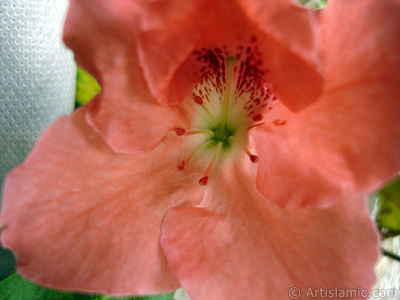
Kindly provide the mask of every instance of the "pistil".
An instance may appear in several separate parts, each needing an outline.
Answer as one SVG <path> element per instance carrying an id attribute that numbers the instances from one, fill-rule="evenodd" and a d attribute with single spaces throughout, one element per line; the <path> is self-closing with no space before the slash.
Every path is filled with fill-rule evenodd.
<path id="1" fill-rule="evenodd" d="M 230 136 L 229 139 L 233 141 L 239 145 L 246 153 L 249 157 L 252 163 L 256 163 L 258 161 L 258 157 L 257 156 L 252 154 L 248 149 L 239 139 L 234 136 Z"/>
<path id="2" fill-rule="evenodd" d="M 199 184 L 203 186 L 207 184 L 209 177 L 209 175 L 217 158 L 219 153 L 221 150 L 223 143 L 221 141 L 217 143 L 217 148 L 210 163 L 210 164 L 205 172 L 203 177 L 199 180 Z"/>
<path id="3" fill-rule="evenodd" d="M 221 120 L 221 127 L 224 127 L 226 123 L 229 107 L 231 89 L 232 77 L 234 65 L 236 61 L 236 58 L 232 57 L 228 57 L 226 58 L 227 68 L 226 82 L 225 89 L 225 94 L 223 104 L 223 110 Z"/>

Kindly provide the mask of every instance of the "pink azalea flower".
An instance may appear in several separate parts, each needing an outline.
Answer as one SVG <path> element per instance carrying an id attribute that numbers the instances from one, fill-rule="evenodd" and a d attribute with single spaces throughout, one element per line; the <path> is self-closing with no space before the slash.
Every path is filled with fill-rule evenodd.
<path id="1" fill-rule="evenodd" d="M 400 170 L 400 161 L 396 147 L 400 140 L 399 114 L 400 60 L 399 20 L 400 2 L 396 0 L 330 0 L 327 8 L 320 13 L 295 6 L 290 0 L 184 1 L 71 0 L 65 31 L 65 42 L 75 53 L 77 62 L 93 74 L 102 86 L 102 93 L 70 117 L 63 117 L 47 129 L 24 164 L 9 174 L 5 183 L 1 218 L 2 242 L 17 254 L 19 273 L 37 282 L 54 287 L 119 295 L 133 295 L 168 292 L 184 286 L 192 300 L 219 299 L 288 299 L 288 290 L 295 285 L 304 293 L 310 288 L 368 289 L 374 281 L 373 267 L 378 254 L 378 239 L 366 209 L 364 196 Z M 365 292 L 347 298 L 367 298 Z"/>

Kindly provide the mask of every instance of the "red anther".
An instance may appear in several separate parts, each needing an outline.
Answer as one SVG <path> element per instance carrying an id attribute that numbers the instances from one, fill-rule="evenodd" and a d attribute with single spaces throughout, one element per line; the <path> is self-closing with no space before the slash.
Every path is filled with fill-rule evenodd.
<path id="1" fill-rule="evenodd" d="M 202 105 L 204 103 L 201 97 L 200 96 L 196 96 L 195 95 L 194 100 L 197 104 Z"/>
<path id="2" fill-rule="evenodd" d="M 185 134 L 185 129 L 181 128 L 177 128 L 176 130 L 176 134 L 179 136 L 183 136 L 181 135 Z"/>
<path id="3" fill-rule="evenodd" d="M 263 118 L 264 117 L 260 114 L 257 114 L 257 115 L 253 117 L 253 121 L 256 121 L 257 122 L 262 120 Z"/>
<path id="4" fill-rule="evenodd" d="M 183 160 L 178 168 L 179 170 L 183 172 L 185 169 L 185 163 Z"/>
<path id="5" fill-rule="evenodd" d="M 258 157 L 254 155 L 250 155 L 250 159 L 252 163 L 257 163 L 258 159 Z"/>
<path id="6" fill-rule="evenodd" d="M 205 186 L 207 184 L 209 177 L 210 176 L 205 176 L 203 177 L 199 180 L 199 184 L 203 186 Z"/>

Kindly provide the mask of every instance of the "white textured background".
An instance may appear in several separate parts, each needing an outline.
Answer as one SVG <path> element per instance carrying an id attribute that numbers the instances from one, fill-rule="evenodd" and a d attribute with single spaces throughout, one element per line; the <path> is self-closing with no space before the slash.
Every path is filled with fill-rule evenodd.
<path id="1" fill-rule="evenodd" d="M 400 300 L 400 262 L 392 259 L 388 257 L 382 256 L 376 266 L 377 281 L 373 288 L 379 290 L 387 290 L 382 295 L 382 297 L 375 298 L 371 297 L 371 300 L 377 300 L 375 299 L 386 300 Z M 382 246 L 388 251 L 398 255 L 400 254 L 400 237 L 396 237 L 394 238 L 390 238 L 383 241 Z M 391 296 L 389 290 L 396 290 L 397 292 L 395 297 Z"/>
<path id="2" fill-rule="evenodd" d="M 60 115 L 70 113 L 74 108 L 74 101 L 76 69 L 72 53 L 62 45 L 62 29 L 68 4 L 68 0 L 0 0 L 0 192 L 5 174 L 12 168 L 22 161 L 33 145 L 37 137 L 44 129 L 50 123 Z M 0 278 L 12 269 L 12 257 L 10 253 L 0 250 Z"/>
<path id="3" fill-rule="evenodd" d="M 62 41 L 62 28 L 68 2 L 64 0 L 1 0 L 0 5 L 0 138 L 0 178 L 3 179 L 4 175 L 13 167 L 22 161 L 38 136 L 48 124 L 62 114 L 70 113 L 74 107 L 75 77 L 76 71 L 72 53 L 64 48 Z"/>

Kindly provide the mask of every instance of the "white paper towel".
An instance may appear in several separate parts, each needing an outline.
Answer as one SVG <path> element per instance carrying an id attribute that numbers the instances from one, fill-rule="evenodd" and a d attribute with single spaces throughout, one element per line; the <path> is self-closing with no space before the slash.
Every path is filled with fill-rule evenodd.
<path id="1" fill-rule="evenodd" d="M 1 0 L 0 5 L 0 161 L 0 180 L 2 181 L 7 172 L 22 161 L 33 145 L 37 137 L 49 123 L 53 121 L 60 115 L 72 112 L 74 105 L 74 100 L 76 69 L 72 52 L 66 49 L 62 42 L 62 30 L 68 4 L 68 0 Z"/>
<path id="2" fill-rule="evenodd" d="M 37 137 L 45 128 L 50 123 L 60 115 L 70 113 L 74 108 L 74 101 L 76 70 L 72 52 L 66 49 L 62 43 L 62 30 L 68 4 L 68 0 L 0 0 L 0 193 L 4 177 L 7 172 L 21 162 L 32 147 Z M 14 269 L 15 262 L 12 253 L 0 248 L 0 278 L 4 277 Z"/>

